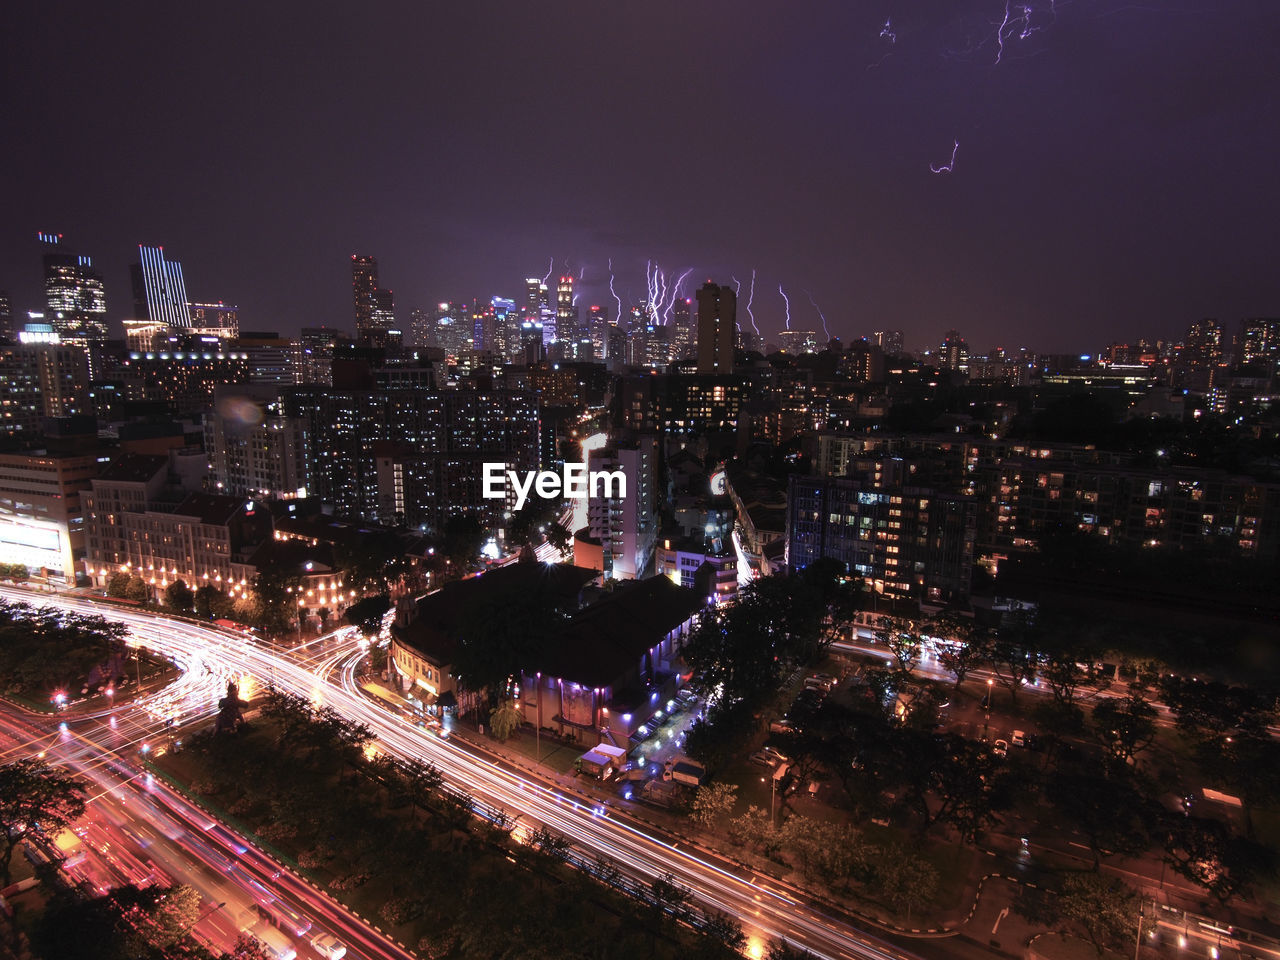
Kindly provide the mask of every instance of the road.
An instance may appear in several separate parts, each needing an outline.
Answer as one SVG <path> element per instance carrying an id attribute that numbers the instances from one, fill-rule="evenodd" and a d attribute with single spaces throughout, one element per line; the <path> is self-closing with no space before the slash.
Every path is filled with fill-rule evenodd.
<path id="1" fill-rule="evenodd" d="M 216 822 L 135 763 L 142 749 L 167 740 L 169 717 L 209 716 L 225 686 L 225 675 L 192 658 L 178 681 L 164 691 L 114 709 L 60 717 L 29 714 L 0 703 L 0 762 L 37 754 L 83 777 L 90 787 L 86 815 L 77 826 L 84 856 L 66 870 L 72 881 L 86 881 L 101 893 L 119 884 L 186 883 L 200 894 L 203 906 L 194 934 L 214 950 L 229 949 L 245 924 L 261 922 L 259 907 L 274 915 L 303 960 L 319 957 L 309 943 L 318 932 L 330 932 L 349 947 L 351 960 L 410 960 L 413 955 L 280 866 L 234 831 Z M 158 635 L 148 635 L 146 642 L 159 650 Z"/>
<path id="2" fill-rule="evenodd" d="M 620 870 L 645 881 L 667 874 L 689 888 L 698 904 L 725 912 L 739 920 L 748 936 L 748 955 L 759 956 L 769 941 L 783 936 L 820 957 L 853 960 L 900 960 L 914 955 L 873 935 L 857 930 L 778 884 L 743 871 L 717 857 L 681 846 L 593 800 L 568 794 L 554 786 L 430 734 L 366 699 L 354 681 L 355 666 L 362 653 L 356 641 L 327 643 L 327 656 L 318 661 L 266 648 L 235 634 L 67 596 L 39 599 L 64 608 L 99 613 L 127 624 L 136 640 L 185 664 L 188 674 L 208 668 L 223 674 L 251 677 L 332 707 L 348 719 L 366 724 L 377 733 L 379 749 L 401 758 L 418 757 L 437 765 L 448 783 L 464 788 L 478 799 L 528 823 L 544 824 L 569 839 L 581 853 L 610 858 Z M 197 704 L 203 694 L 187 692 L 179 700 L 179 708 Z M 0 589 L 0 595 L 31 601 L 29 593 Z"/>

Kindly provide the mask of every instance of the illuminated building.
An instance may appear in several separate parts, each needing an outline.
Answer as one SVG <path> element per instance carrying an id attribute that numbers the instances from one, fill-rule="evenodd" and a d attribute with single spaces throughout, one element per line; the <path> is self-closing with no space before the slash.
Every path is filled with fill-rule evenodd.
<path id="1" fill-rule="evenodd" d="M 203 411 L 211 407 L 215 385 L 220 384 L 244 384 L 249 380 L 249 362 L 246 352 L 225 348 L 220 340 L 211 337 L 207 344 L 196 337 L 180 343 L 174 351 L 146 352 L 132 351 L 121 361 L 116 374 L 120 379 L 126 400 L 162 402 L 173 416 Z"/>
<path id="2" fill-rule="evenodd" d="M 16 453 L 0 453 L 0 554 L 6 562 L 23 564 L 34 574 L 43 570 L 70 583 L 75 582 L 78 559 L 84 556 L 85 543 L 81 496 L 100 469 L 103 455 L 97 452 L 65 452 L 39 450 Z"/>
<path id="3" fill-rule="evenodd" d="M 657 535 L 656 496 L 657 470 L 657 445 L 653 436 L 640 436 L 633 440 L 616 442 L 587 454 L 589 472 L 620 471 L 625 478 L 625 495 L 619 490 L 607 491 L 599 487 L 590 493 L 587 510 L 589 534 L 602 544 L 603 573 L 606 578 L 633 579 L 644 575 L 652 558 Z M 611 491 L 615 496 L 604 496 Z"/>
<path id="4" fill-rule="evenodd" d="M 556 322 L 552 338 L 575 344 L 578 338 L 578 311 L 574 301 L 574 278 L 570 275 L 560 277 L 557 286 L 556 309 Z"/>
<path id="5" fill-rule="evenodd" d="M 435 317 L 435 345 L 444 351 L 446 355 L 456 357 L 473 347 L 473 325 L 468 307 L 465 303 L 442 302 L 437 305 Z"/>
<path id="6" fill-rule="evenodd" d="M 214 494 L 181 492 L 169 486 L 170 457 L 124 454 L 107 466 L 82 495 L 86 529 L 85 571 L 97 588 L 104 588 L 119 572 L 142 578 L 157 598 L 171 584 L 181 578 L 192 590 L 208 584 L 235 598 L 249 590 L 257 571 L 248 560 L 254 548 L 271 537 L 271 517 L 256 501 Z"/>
<path id="7" fill-rule="evenodd" d="M 1239 362 L 1259 366 L 1268 374 L 1280 373 L 1280 319 L 1249 318 L 1243 321 L 1240 339 Z"/>
<path id="8" fill-rule="evenodd" d="M 0 341 L 5 340 L 16 339 L 17 332 L 14 325 L 11 302 L 8 293 L 0 289 Z"/>
<path id="9" fill-rule="evenodd" d="M 938 365 L 942 368 L 967 373 L 968 369 L 969 352 L 967 342 L 955 329 L 948 330 L 940 346 L 938 354 Z"/>
<path id="10" fill-rule="evenodd" d="M 335 507 L 338 513 L 398 525 L 439 529 L 450 515 L 471 514 L 495 530 L 503 525 L 503 502 L 482 497 L 482 464 L 487 461 L 507 463 L 512 470 L 537 469 L 539 422 L 537 399 L 529 392 L 503 389 L 437 391 L 409 382 L 398 388 L 371 383 L 359 388 L 292 387 L 285 390 L 285 415 L 298 421 L 305 468 L 299 486 Z"/>
<path id="11" fill-rule="evenodd" d="M 192 324 L 181 264 L 165 258 L 163 248 L 139 245 L 140 262 L 131 267 L 133 287 L 135 318 L 182 329 L 189 328 Z"/>
<path id="12" fill-rule="evenodd" d="M 54 249 L 43 256 L 46 315 L 63 342 L 85 348 L 91 379 L 98 378 L 107 337 L 105 289 L 101 275 L 94 270 L 90 257 L 66 252 L 61 249 L 61 234 L 40 234 L 41 240 Z"/>
<path id="13" fill-rule="evenodd" d="M 351 260 L 354 321 L 357 339 L 362 339 L 366 331 L 372 324 L 374 312 L 376 308 L 376 292 L 378 288 L 378 267 L 375 257 L 352 255 Z"/>
<path id="14" fill-rule="evenodd" d="M 891 330 L 887 331 L 875 331 L 872 336 L 872 342 L 881 349 L 886 356 L 896 356 L 904 353 L 904 336 L 902 330 Z"/>
<path id="15" fill-rule="evenodd" d="M 351 344 L 349 336 L 341 331 L 325 327 L 303 327 L 297 339 L 293 341 L 291 359 L 292 381 L 296 384 L 331 384 L 333 379 L 332 368 L 334 353 L 339 344 Z"/>
<path id="16" fill-rule="evenodd" d="M 816 332 L 809 330 L 782 330 L 777 335 L 779 344 L 785 352 L 794 356 L 808 353 L 810 354 L 818 352 L 819 346 Z"/>
<path id="17" fill-rule="evenodd" d="M 217 336 L 222 339 L 236 339 L 239 335 L 238 306 L 231 304 L 226 304 L 220 301 L 216 303 L 191 303 L 189 306 L 193 331 Z"/>
<path id="18" fill-rule="evenodd" d="M 1174 364 L 1174 385 L 1207 397 L 1220 377 L 1220 369 L 1223 365 L 1223 327 L 1217 320 L 1206 319 L 1190 324 Z"/>
<path id="19" fill-rule="evenodd" d="M 693 326 L 692 321 L 692 298 L 677 298 L 672 306 L 671 321 L 673 330 L 672 343 L 672 360 L 684 359 L 689 356 L 695 351 Z"/>
<path id="20" fill-rule="evenodd" d="M 89 413 L 89 372 L 86 349 L 61 343 L 56 332 L 27 329 L 21 335 L 26 342 L 0 345 L 0 434 L 26 436 L 38 433 L 45 418 Z M 39 324 L 27 324 L 29 329 Z"/>
<path id="21" fill-rule="evenodd" d="M 875 480 L 869 476 L 839 478 L 791 477 L 787 501 L 787 565 L 796 573 L 821 558 L 832 558 L 845 564 L 849 572 L 864 577 L 876 592 L 931 602 L 961 600 L 968 596 L 975 553 L 977 506 L 972 498 L 904 484 L 902 476 L 889 472 Z"/>
<path id="22" fill-rule="evenodd" d="M 707 281 L 697 292 L 698 312 L 697 322 L 698 328 L 697 341 L 698 371 L 700 375 L 721 375 L 734 373 L 734 354 L 736 311 L 736 296 L 730 288 Z"/>
<path id="23" fill-rule="evenodd" d="M 238 496 L 283 499 L 305 496 L 304 461 L 301 450 L 302 434 L 300 422 L 284 416 L 276 388 L 268 386 L 215 386 L 213 409 L 204 418 L 205 449 L 209 459 L 210 482 L 218 492 Z"/>

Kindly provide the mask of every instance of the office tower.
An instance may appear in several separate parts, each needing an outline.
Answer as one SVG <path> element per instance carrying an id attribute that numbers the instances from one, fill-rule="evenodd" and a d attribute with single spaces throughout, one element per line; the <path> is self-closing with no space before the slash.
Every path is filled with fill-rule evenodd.
<path id="1" fill-rule="evenodd" d="M 601 543 L 605 578 L 632 579 L 643 576 L 653 556 L 657 532 L 656 506 L 657 444 L 653 436 L 641 436 L 634 440 L 622 441 L 588 453 L 588 471 L 621 472 L 625 480 L 625 496 L 619 488 L 608 491 L 599 486 L 589 492 L 587 511 L 589 536 Z"/>
<path id="2" fill-rule="evenodd" d="M 192 327 L 198 332 L 217 336 L 221 339 L 235 339 L 239 334 L 238 307 L 233 304 L 227 304 L 220 301 L 214 303 L 189 303 Z"/>
<path id="3" fill-rule="evenodd" d="M 1246 364 L 1254 364 L 1264 367 L 1268 374 L 1280 372 L 1280 319 L 1251 318 L 1243 321 L 1238 362 Z"/>
<path id="4" fill-rule="evenodd" d="M 46 314 L 64 342 L 106 341 L 106 300 L 102 277 L 93 269 L 90 257 L 69 252 L 63 245 L 61 234 L 39 234 L 41 240 L 50 248 L 43 257 Z"/>
<path id="5" fill-rule="evenodd" d="M 904 336 L 902 330 L 891 330 L 889 331 L 878 331 L 874 333 L 872 339 L 874 344 L 880 348 L 886 356 L 902 355 L 904 351 Z"/>
<path id="6" fill-rule="evenodd" d="M 1222 348 L 1223 326 L 1215 319 L 1206 319 L 1190 324 L 1174 367 L 1174 385 L 1207 396 L 1220 378 L 1217 370 L 1223 362 Z"/>
<path id="7" fill-rule="evenodd" d="M 545 312 L 550 306 L 550 297 L 549 290 L 545 282 L 539 278 L 526 278 L 526 300 L 524 310 L 526 317 L 535 318 L 541 321 Z"/>
<path id="8" fill-rule="evenodd" d="M 376 259 L 369 256 L 351 255 L 353 303 L 356 337 L 360 340 L 371 324 L 376 306 L 376 293 L 378 289 L 378 268 Z"/>
<path id="9" fill-rule="evenodd" d="M 410 311 L 408 330 L 409 337 L 408 342 L 411 348 L 421 350 L 436 346 L 435 333 L 435 317 L 434 312 L 419 307 Z"/>
<path id="10" fill-rule="evenodd" d="M 578 338 L 578 312 L 574 300 L 574 278 L 570 275 L 560 277 L 557 287 L 556 324 L 556 338 L 569 342 L 575 342 Z"/>
<path id="11" fill-rule="evenodd" d="M 57 333 L 45 326 L 45 330 L 25 330 L 20 335 L 22 342 L 0 346 L 0 431 L 0 435 L 27 436 L 40 431 L 46 418 L 71 416 L 90 412 L 88 391 L 89 377 L 86 351 L 83 347 L 60 343 Z M 42 326 L 33 322 L 28 328 Z"/>
<path id="12" fill-rule="evenodd" d="M 967 343 L 957 330 L 948 330 L 939 348 L 938 363 L 943 368 L 967 373 L 969 354 Z"/>
<path id="13" fill-rule="evenodd" d="M 809 330 L 783 330 L 778 333 L 778 340 L 783 350 L 794 356 L 808 353 L 810 354 L 818 352 L 819 345 L 816 332 Z"/>
<path id="14" fill-rule="evenodd" d="M 10 298 L 7 291 L 0 290 L 0 340 L 17 340 L 17 332 L 14 325 Z"/>
<path id="15" fill-rule="evenodd" d="M 473 326 L 469 309 L 466 303 L 443 302 L 437 305 L 435 338 L 437 346 L 450 356 L 456 357 L 472 348 Z"/>
<path id="16" fill-rule="evenodd" d="M 679 298 L 674 302 L 671 315 L 673 330 L 673 359 L 683 359 L 689 356 L 693 350 L 693 343 L 694 335 L 692 325 L 692 298 Z"/>
<path id="17" fill-rule="evenodd" d="M 736 307 L 736 298 L 733 290 L 726 286 L 720 286 L 708 280 L 697 292 L 698 312 L 698 373 L 703 375 L 732 373 L 734 369 L 734 350 Z"/>
<path id="18" fill-rule="evenodd" d="M 301 422 L 284 416 L 278 388 L 266 385 L 219 386 L 215 387 L 213 408 L 204 420 L 205 449 L 209 456 L 210 481 L 219 493 L 241 496 L 287 499 L 306 495 L 302 472 L 304 467 Z"/>
<path id="19" fill-rule="evenodd" d="M 191 316 L 180 262 L 165 259 L 163 247 L 150 247 L 139 245 L 140 262 L 131 267 L 136 319 L 183 329 L 191 327 Z"/>
<path id="20" fill-rule="evenodd" d="M 296 384 L 333 384 L 332 368 L 335 350 L 338 346 L 352 344 L 349 335 L 339 330 L 325 327 L 303 327 L 298 338 L 294 342 L 291 360 L 292 382 Z"/>

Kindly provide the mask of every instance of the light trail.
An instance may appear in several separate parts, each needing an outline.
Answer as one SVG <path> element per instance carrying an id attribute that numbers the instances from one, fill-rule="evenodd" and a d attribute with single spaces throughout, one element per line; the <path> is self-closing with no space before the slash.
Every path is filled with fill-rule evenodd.
<path id="1" fill-rule="evenodd" d="M 784 937 L 823 958 L 856 957 L 865 960 L 897 960 L 913 956 L 868 934 L 861 933 L 799 899 L 757 882 L 751 870 L 743 877 L 731 861 L 677 846 L 617 813 L 613 806 L 587 797 L 564 792 L 422 730 L 386 708 L 369 701 L 355 681 L 355 663 L 363 653 L 353 641 L 336 645 L 350 654 L 336 682 L 318 673 L 310 664 L 331 664 L 327 658 L 301 663 L 277 651 L 258 646 L 243 637 L 179 621 L 100 606 L 79 598 L 53 597 L 43 602 L 68 609 L 88 610 L 128 624 L 133 634 L 158 651 L 188 659 L 199 657 L 218 662 L 228 674 L 248 673 L 285 691 L 310 698 L 316 695 L 347 719 L 368 725 L 377 734 L 379 749 L 399 758 L 417 757 L 437 765 L 448 784 L 463 787 L 483 805 L 521 815 L 526 821 L 544 824 L 568 838 L 576 849 L 608 857 L 624 872 L 645 882 L 668 873 L 691 890 L 698 903 L 730 914 L 744 925 L 744 932 L 772 938 Z"/>
<path id="2" fill-rule="evenodd" d="M 953 141 L 953 150 L 949 161 L 945 164 L 939 165 L 930 164 L 930 169 L 933 174 L 949 174 L 953 171 L 955 164 L 956 156 L 958 149 L 958 141 Z"/>

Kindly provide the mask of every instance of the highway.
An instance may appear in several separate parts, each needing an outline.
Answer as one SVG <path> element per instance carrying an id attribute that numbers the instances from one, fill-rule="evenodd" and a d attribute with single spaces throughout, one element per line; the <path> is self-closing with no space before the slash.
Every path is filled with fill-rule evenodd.
<path id="1" fill-rule="evenodd" d="M 354 682 L 355 665 L 363 653 L 357 641 L 324 643 L 328 656 L 306 659 L 266 648 L 246 638 L 220 630 L 69 597 L 34 597 L 23 591 L 0 589 L 0 596 L 100 614 L 128 624 L 135 640 L 180 662 L 187 670 L 186 684 L 169 705 L 186 715 L 186 709 L 208 711 L 208 688 L 188 678 L 209 668 L 211 675 L 249 677 L 330 706 L 349 719 L 367 724 L 377 734 L 379 750 L 403 758 L 418 757 L 437 765 L 448 784 L 466 789 L 473 797 L 529 824 L 544 824 L 569 839 L 583 854 L 610 858 L 620 870 L 646 882 L 668 873 L 691 891 L 698 904 L 722 911 L 740 920 L 748 937 L 748 955 L 760 956 L 769 940 L 783 937 L 823 958 L 854 960 L 896 960 L 913 956 L 875 936 L 858 931 L 769 881 L 738 870 L 730 864 L 654 835 L 652 830 L 596 802 L 572 796 L 521 771 L 512 770 L 421 729 L 367 699 Z"/>

